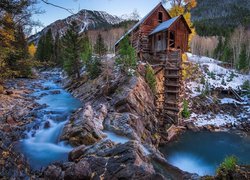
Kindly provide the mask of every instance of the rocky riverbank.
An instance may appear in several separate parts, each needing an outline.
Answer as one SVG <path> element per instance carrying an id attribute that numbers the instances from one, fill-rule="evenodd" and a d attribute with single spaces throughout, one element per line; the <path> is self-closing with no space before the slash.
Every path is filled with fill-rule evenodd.
<path id="1" fill-rule="evenodd" d="M 25 137 L 24 131 L 26 130 L 28 124 L 32 123 L 36 117 L 36 110 L 42 107 L 34 101 L 34 97 L 29 96 L 33 91 L 33 89 L 38 87 L 37 79 L 12 79 L 5 82 L 4 86 L 6 90 L 0 96 L 0 159 L 0 178 L 5 178 L 16 177 L 20 178 L 29 176 L 30 172 L 29 166 L 26 162 L 25 157 L 21 154 L 15 151 L 14 147 L 16 142 L 21 139 Z"/>

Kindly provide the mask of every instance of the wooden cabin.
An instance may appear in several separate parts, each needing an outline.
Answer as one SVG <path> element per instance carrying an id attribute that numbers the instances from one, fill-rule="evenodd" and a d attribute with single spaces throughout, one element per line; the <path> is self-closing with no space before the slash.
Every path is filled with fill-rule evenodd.
<path id="1" fill-rule="evenodd" d="M 182 66 L 182 53 L 188 51 L 188 38 L 191 31 L 187 23 L 182 15 L 172 18 L 160 2 L 156 7 L 136 24 L 122 37 L 116 42 L 115 46 L 116 52 L 119 51 L 119 44 L 125 36 L 129 36 L 130 42 L 135 49 L 139 60 L 150 63 L 154 69 L 157 83 L 156 88 L 157 90 L 155 103 L 158 116 L 162 121 L 162 125 L 169 124 L 182 124 L 180 116 L 182 108 L 183 96 Z"/>
<path id="2" fill-rule="evenodd" d="M 188 50 L 188 37 L 191 31 L 184 18 L 183 15 L 172 18 L 167 11 L 163 6 L 161 2 L 143 18 L 136 24 L 122 37 L 116 42 L 115 47 L 116 53 L 119 49 L 119 44 L 124 37 L 128 35 L 130 39 L 131 44 L 135 49 L 139 59 L 145 61 L 152 60 L 152 55 L 155 59 L 157 54 L 162 53 L 166 53 L 170 49 L 181 49 L 183 53 Z"/>

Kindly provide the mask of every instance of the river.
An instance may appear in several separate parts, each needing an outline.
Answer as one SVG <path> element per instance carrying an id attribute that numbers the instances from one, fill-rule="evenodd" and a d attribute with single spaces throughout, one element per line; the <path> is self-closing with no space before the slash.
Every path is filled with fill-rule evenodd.
<path id="1" fill-rule="evenodd" d="M 186 132 L 181 135 L 179 139 L 166 145 L 161 147 L 161 151 L 165 156 L 169 163 L 185 171 L 192 173 L 196 173 L 201 176 L 206 175 L 215 175 L 217 168 L 226 156 L 235 155 L 238 159 L 240 164 L 250 164 L 250 136 L 243 136 L 237 133 L 233 132 L 208 132 L 204 131 L 202 132 Z"/>
<path id="2" fill-rule="evenodd" d="M 35 89 L 32 95 L 37 99 L 36 101 L 40 104 L 45 106 L 37 112 L 38 115 L 35 121 L 27 131 L 27 138 L 20 141 L 18 148 L 26 157 L 32 169 L 39 169 L 53 162 L 60 161 L 66 161 L 68 158 L 68 154 L 73 148 L 65 142 L 60 141 L 60 135 L 65 124 L 68 120 L 71 114 L 77 109 L 81 106 L 80 101 L 75 98 L 69 93 L 62 88 L 59 84 L 55 83 L 56 81 L 60 80 L 60 71 L 55 71 L 54 73 L 48 72 L 41 73 L 47 78 L 38 81 L 40 84 L 39 88 Z"/>

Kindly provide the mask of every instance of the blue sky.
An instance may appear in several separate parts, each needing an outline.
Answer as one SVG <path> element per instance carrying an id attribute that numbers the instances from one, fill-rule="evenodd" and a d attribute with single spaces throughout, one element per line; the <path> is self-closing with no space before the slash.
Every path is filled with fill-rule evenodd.
<path id="1" fill-rule="evenodd" d="M 70 9 L 75 13 L 80 9 L 98 10 L 105 11 L 113 15 L 115 15 L 120 16 L 124 14 L 128 14 L 132 13 L 135 9 L 139 12 L 140 17 L 142 17 L 148 13 L 152 8 L 160 2 L 160 0 L 49 0 L 47 1 Z M 46 26 L 55 21 L 59 19 L 61 19 L 65 18 L 70 15 L 72 15 L 70 13 L 66 11 L 40 2 L 40 3 L 36 5 L 38 9 L 39 8 L 46 11 L 45 13 L 38 15 L 34 15 L 33 18 L 34 20 L 38 20 L 45 26 Z M 41 28 L 36 28 L 37 31 L 41 30 Z"/>

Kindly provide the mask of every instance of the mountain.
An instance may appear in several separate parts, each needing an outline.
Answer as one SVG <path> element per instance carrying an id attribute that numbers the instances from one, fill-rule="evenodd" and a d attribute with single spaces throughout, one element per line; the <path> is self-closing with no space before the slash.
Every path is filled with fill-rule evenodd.
<path id="1" fill-rule="evenodd" d="M 193 22 L 197 32 L 200 35 L 206 36 L 213 35 L 225 35 L 236 27 L 240 25 L 247 27 L 249 27 L 250 21 L 250 0 L 197 0 L 197 5 L 191 12 L 192 18 L 192 22 Z"/>
<path id="2" fill-rule="evenodd" d="M 81 32 L 85 32 L 83 31 L 88 30 L 102 28 L 108 28 L 121 23 L 121 22 L 125 20 L 116 16 L 111 15 L 103 11 L 99 11 L 85 10 L 85 9 L 80 11 L 76 14 L 70 16 L 64 19 L 55 21 L 55 22 L 46 27 L 41 31 L 36 34 L 29 37 L 29 42 L 33 42 L 36 44 L 38 43 L 39 39 L 42 35 L 45 35 L 48 30 L 51 29 L 53 37 L 55 37 L 58 32 L 60 36 L 64 35 L 68 28 L 70 23 L 75 20 L 78 24 L 80 33 Z"/>

